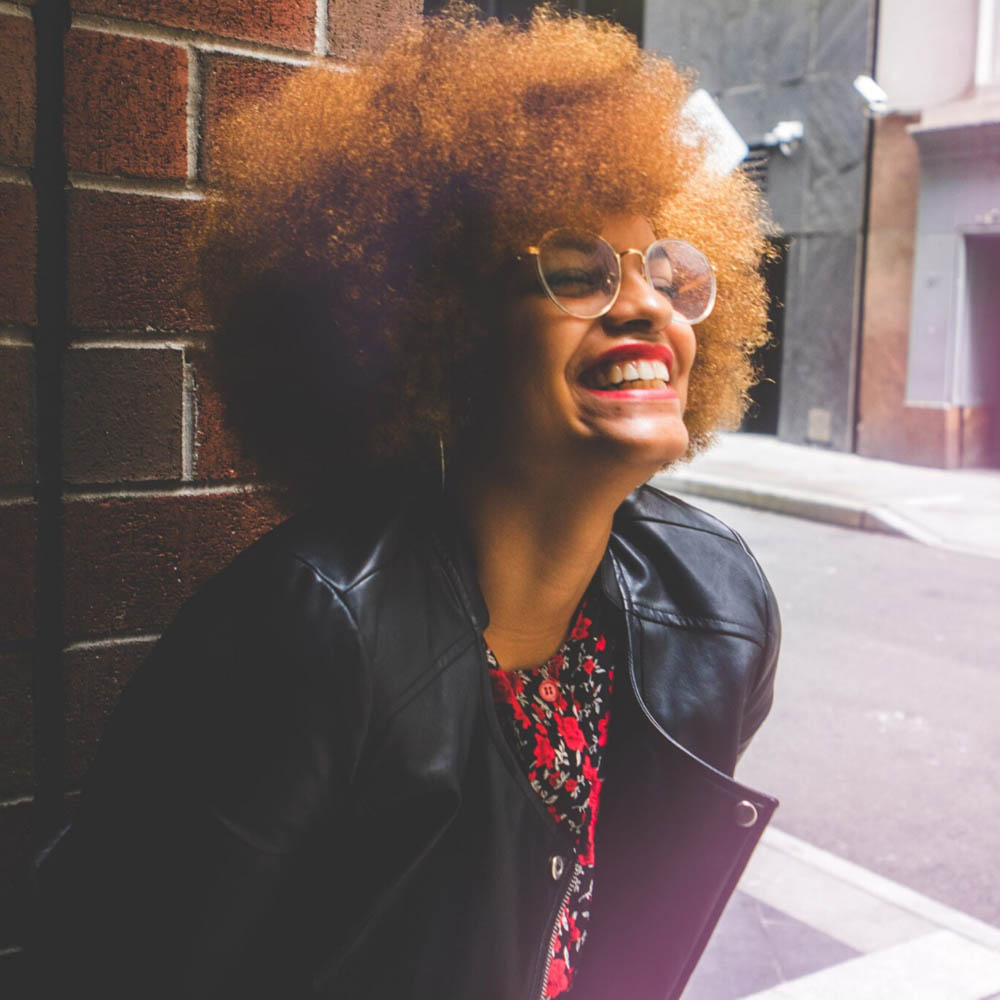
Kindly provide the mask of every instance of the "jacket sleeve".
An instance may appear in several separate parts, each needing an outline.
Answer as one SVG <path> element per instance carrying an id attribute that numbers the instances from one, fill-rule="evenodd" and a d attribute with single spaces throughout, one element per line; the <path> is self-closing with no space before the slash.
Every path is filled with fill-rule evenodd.
<path id="1" fill-rule="evenodd" d="M 781 640 L 781 621 L 776 599 L 768 581 L 756 560 L 747 548 L 748 555 L 752 561 L 762 589 L 764 641 L 758 667 L 747 690 L 742 717 L 738 752 L 741 757 L 772 707 L 775 675 Z"/>
<path id="2" fill-rule="evenodd" d="M 129 685 L 110 723 L 72 827 L 39 870 L 40 914 L 36 944 L 40 968 L 71 976 L 72 993 L 107 997 L 203 997 L 264 995 L 263 958 L 270 950 L 275 917 L 309 836 L 345 806 L 365 729 L 368 700 L 356 628 L 337 592 L 296 557 L 286 554 L 230 567 L 183 610 Z"/>

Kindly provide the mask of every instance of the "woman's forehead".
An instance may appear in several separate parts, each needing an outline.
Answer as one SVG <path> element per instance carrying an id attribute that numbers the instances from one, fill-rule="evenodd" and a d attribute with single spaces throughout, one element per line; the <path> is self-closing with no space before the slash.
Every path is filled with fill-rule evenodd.
<path id="1" fill-rule="evenodd" d="M 644 249 L 657 237 L 649 220 L 640 215 L 623 213 L 606 217 L 601 224 L 598 234 L 619 251 L 631 248 Z"/>

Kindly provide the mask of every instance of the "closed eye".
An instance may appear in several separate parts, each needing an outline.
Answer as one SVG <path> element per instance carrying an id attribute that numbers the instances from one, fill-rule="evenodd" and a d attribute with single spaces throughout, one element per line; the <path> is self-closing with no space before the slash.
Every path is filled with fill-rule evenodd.
<path id="1" fill-rule="evenodd" d="M 606 276 L 602 269 L 573 268 L 564 268 L 545 274 L 546 281 L 552 292 L 560 296 L 573 297 L 591 295 L 604 289 L 606 285 Z"/>

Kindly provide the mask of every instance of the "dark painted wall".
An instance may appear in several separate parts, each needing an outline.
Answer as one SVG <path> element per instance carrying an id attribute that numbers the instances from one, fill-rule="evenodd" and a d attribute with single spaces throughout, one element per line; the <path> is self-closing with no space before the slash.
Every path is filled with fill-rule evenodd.
<path id="1" fill-rule="evenodd" d="M 765 134 L 780 120 L 798 119 L 805 124 L 805 140 L 789 158 L 774 150 L 769 158 L 768 197 L 775 223 L 790 240 L 788 264 L 778 432 L 782 439 L 799 442 L 811 441 L 850 451 L 854 413 L 859 257 L 861 253 L 868 125 L 852 83 L 857 74 L 870 73 L 874 0 L 700 0 L 699 4 L 662 0 L 646 0 L 643 38 L 646 47 L 698 72 L 700 85 L 712 93 L 750 146 L 761 144 Z"/>

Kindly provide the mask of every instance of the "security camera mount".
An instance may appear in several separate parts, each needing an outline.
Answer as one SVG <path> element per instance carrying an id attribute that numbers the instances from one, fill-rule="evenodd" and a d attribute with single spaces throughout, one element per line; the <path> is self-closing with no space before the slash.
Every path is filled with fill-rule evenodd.
<path id="1" fill-rule="evenodd" d="M 855 89 L 861 97 L 864 103 L 866 116 L 873 118 L 880 118 L 889 113 L 888 94 L 876 82 L 872 77 L 865 75 L 858 75 L 853 83 Z"/>

